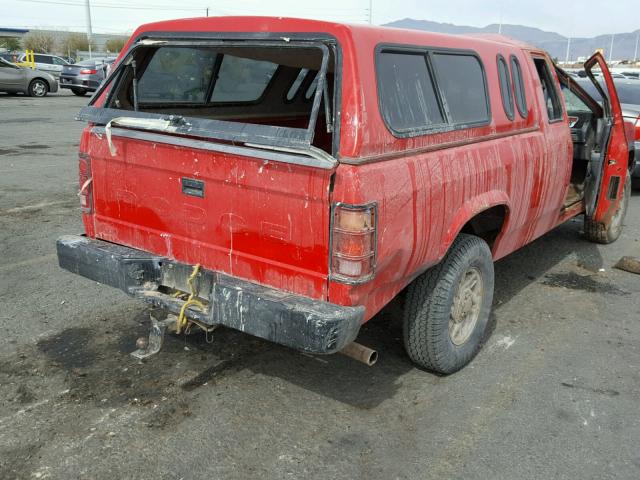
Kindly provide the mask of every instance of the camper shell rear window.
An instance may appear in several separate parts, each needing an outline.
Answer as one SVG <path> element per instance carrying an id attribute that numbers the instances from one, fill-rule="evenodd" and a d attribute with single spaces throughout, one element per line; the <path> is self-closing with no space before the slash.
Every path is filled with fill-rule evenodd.
<path id="1" fill-rule="evenodd" d="M 146 39 L 135 42 L 107 81 L 78 118 L 100 125 L 121 117 L 150 119 L 149 126 L 155 121 L 168 122 L 163 133 L 179 134 L 241 143 L 308 150 L 313 146 L 331 154 L 336 152 L 335 116 L 336 102 L 334 97 L 339 80 L 337 76 L 338 46 L 332 38 L 313 40 L 277 37 L 273 39 L 248 40 L 200 39 Z M 316 80 L 310 96 L 288 94 L 291 88 L 304 70 L 305 78 L 313 76 Z M 103 107 L 98 109 L 91 104 L 106 91 Z"/>

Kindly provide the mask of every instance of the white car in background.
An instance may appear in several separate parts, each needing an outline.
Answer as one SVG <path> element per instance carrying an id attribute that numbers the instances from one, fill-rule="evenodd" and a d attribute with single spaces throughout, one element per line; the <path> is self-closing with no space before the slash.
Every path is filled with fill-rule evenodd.
<path id="1" fill-rule="evenodd" d="M 65 60 L 59 56 L 48 54 L 34 54 L 34 57 L 36 69 L 47 72 L 57 78 L 59 77 L 64 66 L 70 64 Z M 26 54 L 22 53 L 18 58 L 18 62 L 26 62 Z"/>

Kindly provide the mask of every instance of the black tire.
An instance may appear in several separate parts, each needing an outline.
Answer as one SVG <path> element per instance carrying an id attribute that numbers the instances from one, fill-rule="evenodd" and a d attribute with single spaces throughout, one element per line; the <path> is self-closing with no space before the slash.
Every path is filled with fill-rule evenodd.
<path id="1" fill-rule="evenodd" d="M 73 94 L 77 96 L 85 96 L 87 92 L 87 90 L 85 89 L 72 89 Z"/>
<path id="2" fill-rule="evenodd" d="M 42 97 L 46 96 L 49 91 L 49 87 L 48 83 L 44 80 L 39 78 L 36 78 L 30 82 L 28 89 L 28 95 L 32 97 Z"/>
<path id="3" fill-rule="evenodd" d="M 494 285 L 494 272 L 492 255 L 488 245 L 481 239 L 472 235 L 460 234 L 442 261 L 416 279 L 408 288 L 404 307 L 403 332 L 406 351 L 413 362 L 431 371 L 443 374 L 451 374 L 466 366 L 477 354 L 483 344 L 491 309 Z M 450 331 L 450 320 L 455 325 L 452 307 L 463 278 L 467 278 L 470 272 L 477 272 L 481 278 L 480 286 L 481 294 L 475 322 L 468 330 L 468 338 L 461 343 L 454 343 Z"/>
<path id="4" fill-rule="evenodd" d="M 631 180 L 633 190 L 640 190 L 640 177 L 633 177 Z"/>
<path id="5" fill-rule="evenodd" d="M 622 200 L 610 223 L 606 226 L 602 223 L 592 221 L 589 217 L 585 215 L 584 222 L 584 228 L 585 236 L 589 241 L 602 244 L 609 244 L 615 242 L 621 234 L 624 226 L 624 222 L 628 206 L 631 189 L 631 179 L 629 174 L 627 174 L 624 187 Z"/>

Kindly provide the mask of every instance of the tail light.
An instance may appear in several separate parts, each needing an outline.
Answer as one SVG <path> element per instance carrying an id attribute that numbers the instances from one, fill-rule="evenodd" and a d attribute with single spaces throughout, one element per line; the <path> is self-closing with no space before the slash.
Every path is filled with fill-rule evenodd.
<path id="1" fill-rule="evenodd" d="M 81 69 L 80 72 L 80 74 L 96 74 L 97 72 L 97 70 L 95 69 Z"/>
<path id="2" fill-rule="evenodd" d="M 349 205 L 338 203 L 334 205 L 332 214 L 331 249 L 331 275 L 332 279 L 346 283 L 362 283 L 371 279 L 375 272 L 376 253 L 377 211 L 375 204 L 357 205 Z"/>
<path id="3" fill-rule="evenodd" d="M 91 163 L 89 155 L 81 152 L 79 155 L 79 189 L 78 196 L 80 200 L 81 211 L 84 213 L 91 213 L 93 208 L 93 196 L 92 192 L 93 190 L 91 170 Z"/>

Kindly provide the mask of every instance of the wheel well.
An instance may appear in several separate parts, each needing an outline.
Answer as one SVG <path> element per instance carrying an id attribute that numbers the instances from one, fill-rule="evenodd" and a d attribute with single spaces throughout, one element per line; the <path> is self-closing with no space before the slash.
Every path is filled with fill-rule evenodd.
<path id="1" fill-rule="evenodd" d="M 463 227 L 461 233 L 471 234 L 481 238 L 492 248 L 496 239 L 502 230 L 507 214 L 507 208 L 503 205 L 498 205 L 481 212 L 469 220 Z"/>

